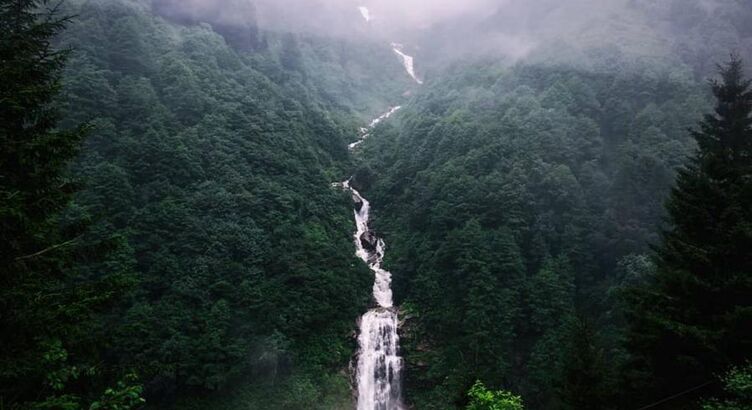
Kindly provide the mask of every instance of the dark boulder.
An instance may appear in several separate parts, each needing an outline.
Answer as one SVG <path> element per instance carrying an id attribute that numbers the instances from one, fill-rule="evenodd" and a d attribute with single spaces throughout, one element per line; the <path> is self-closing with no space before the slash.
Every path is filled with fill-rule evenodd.
<path id="1" fill-rule="evenodd" d="M 363 247 L 370 252 L 376 251 L 377 246 L 378 242 L 378 238 L 375 234 L 370 231 L 366 231 L 361 235 L 360 240 Z"/>

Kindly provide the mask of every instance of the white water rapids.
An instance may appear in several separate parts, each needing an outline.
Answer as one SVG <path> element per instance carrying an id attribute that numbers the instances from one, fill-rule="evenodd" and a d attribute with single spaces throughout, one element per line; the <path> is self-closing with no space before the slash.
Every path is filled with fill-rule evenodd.
<path id="1" fill-rule="evenodd" d="M 373 120 L 371 122 L 367 128 L 360 128 L 360 135 L 358 140 L 348 145 L 349 149 L 352 150 L 364 142 L 370 135 L 370 130 L 372 129 L 381 122 L 387 119 L 400 109 L 401 109 L 401 106 L 397 106 L 390 108 L 390 110 Z"/>
<path id="2" fill-rule="evenodd" d="M 397 54 L 402 62 L 403 66 L 410 77 L 418 84 L 423 84 L 422 80 L 417 77 L 414 64 L 414 58 L 404 52 L 404 46 L 399 43 L 391 43 L 392 50 Z M 369 9 L 364 6 L 359 6 L 358 9 L 362 17 L 366 23 L 371 23 L 373 17 Z"/>
<path id="3" fill-rule="evenodd" d="M 359 6 L 358 9 L 360 12 L 362 16 L 367 23 L 371 21 L 371 17 L 370 12 L 368 8 L 364 6 Z"/>
<path id="4" fill-rule="evenodd" d="M 401 374 L 403 362 L 399 355 L 398 318 L 397 312 L 393 305 L 391 285 L 391 273 L 382 268 L 385 246 L 383 239 L 379 238 L 369 229 L 370 203 L 347 180 L 339 185 L 350 191 L 356 206 L 354 213 L 356 225 L 356 231 L 353 236 L 356 247 L 356 255 L 367 264 L 374 274 L 373 296 L 377 306 L 369 311 L 360 318 L 359 346 L 356 377 L 358 394 L 357 403 L 357 410 L 399 410 L 403 408 L 401 397 Z M 395 113 L 400 107 L 396 106 L 370 123 L 368 128 L 362 128 L 357 142 L 350 145 L 351 150 L 367 138 L 372 128 Z"/>
<path id="5" fill-rule="evenodd" d="M 357 410 L 403 410 L 401 383 L 403 360 L 399 355 L 398 316 L 397 310 L 394 306 L 391 287 L 392 277 L 390 272 L 382 268 L 385 246 L 383 239 L 378 237 L 369 229 L 370 203 L 350 184 L 352 178 L 338 185 L 350 192 L 356 205 L 354 212 L 356 230 L 353 236 L 356 249 L 356 255 L 367 264 L 374 275 L 373 298 L 377 306 L 371 309 L 360 318 L 359 327 L 356 382 L 357 380 Z M 359 139 L 348 146 L 351 151 L 355 149 L 369 137 L 372 129 L 398 111 L 401 107 L 396 105 L 374 120 L 366 127 L 360 129 Z M 400 58 L 406 71 L 419 85 L 423 83 L 416 75 L 413 57 L 404 53 L 402 45 L 393 42 L 392 49 Z M 372 17 L 368 8 L 360 5 L 359 10 L 366 23 L 371 21 Z"/>
<path id="6" fill-rule="evenodd" d="M 392 43 L 392 48 L 395 53 L 400 57 L 407 72 L 413 79 L 416 83 L 420 84 L 424 83 L 417 76 L 415 72 L 414 65 L 414 59 L 412 56 L 408 55 L 403 52 L 403 46 L 398 43 Z"/>

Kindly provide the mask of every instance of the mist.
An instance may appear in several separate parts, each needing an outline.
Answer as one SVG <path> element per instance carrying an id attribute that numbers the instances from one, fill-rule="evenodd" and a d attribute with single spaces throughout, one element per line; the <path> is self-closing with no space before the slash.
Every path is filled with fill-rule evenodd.
<path id="1" fill-rule="evenodd" d="M 669 0 L 660 2 L 642 0 L 412 0 L 153 0 L 154 8 L 167 17 L 224 26 L 253 26 L 262 30 L 337 37 L 359 41 L 367 39 L 388 44 L 394 42 L 404 44 L 407 50 L 419 56 L 423 65 L 472 58 L 500 57 L 515 61 L 532 56 L 540 60 L 555 58 L 571 63 L 581 62 L 584 51 L 610 47 L 635 58 L 661 58 L 678 49 L 697 66 L 710 55 L 716 60 L 733 51 L 746 56 L 752 48 L 752 41 L 723 45 L 723 50 L 710 51 L 707 43 L 720 43 L 726 38 L 752 38 L 752 32 L 745 37 L 736 35 L 737 31 L 750 31 L 745 23 L 751 16 L 720 16 L 716 11 L 721 3 L 733 4 L 735 0 Z M 363 17 L 361 10 L 367 10 L 368 20 Z"/>
<path id="2" fill-rule="evenodd" d="M 239 23 L 254 21 L 263 26 L 270 27 L 282 27 L 282 24 L 296 23 L 299 27 L 285 27 L 291 30 L 307 30 L 313 27 L 336 33 L 340 27 L 324 26 L 320 20 L 327 22 L 341 18 L 340 24 L 351 27 L 354 19 L 359 16 L 358 7 L 364 7 L 368 9 L 374 22 L 393 29 L 427 29 L 438 23 L 464 16 L 491 16 L 508 0 L 467 0 L 463 1 L 395 0 L 209 0 L 154 0 L 157 9 L 163 14 L 221 21 Z"/>

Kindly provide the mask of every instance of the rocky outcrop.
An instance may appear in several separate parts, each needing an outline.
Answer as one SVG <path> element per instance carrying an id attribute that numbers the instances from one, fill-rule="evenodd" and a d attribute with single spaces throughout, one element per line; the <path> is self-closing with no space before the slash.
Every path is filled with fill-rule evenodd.
<path id="1" fill-rule="evenodd" d="M 362 245 L 367 251 L 371 252 L 375 252 L 377 248 L 378 241 L 378 237 L 371 231 L 366 231 L 361 235 L 360 240 Z"/>

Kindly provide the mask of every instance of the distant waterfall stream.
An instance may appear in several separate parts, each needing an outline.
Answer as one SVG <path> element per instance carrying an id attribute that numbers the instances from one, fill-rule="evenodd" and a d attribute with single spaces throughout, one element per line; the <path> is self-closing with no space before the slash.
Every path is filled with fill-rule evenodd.
<path id="1" fill-rule="evenodd" d="M 360 318 L 359 347 L 357 358 L 357 410 L 398 410 L 403 408 L 401 397 L 401 375 L 403 363 L 399 353 L 398 318 L 397 311 L 393 304 L 391 285 L 391 273 L 382 268 L 385 246 L 383 239 L 376 236 L 369 228 L 370 204 L 347 180 L 338 185 L 351 192 L 355 206 L 354 215 L 357 228 L 353 236 L 356 249 L 356 255 L 367 264 L 374 274 L 373 297 L 377 306 L 366 313 Z M 354 149 L 368 137 L 372 128 L 400 109 L 398 105 L 371 122 L 368 128 L 362 128 L 358 141 L 350 145 L 350 149 Z"/>
<path id="2" fill-rule="evenodd" d="M 394 306 L 391 287 L 392 277 L 390 272 L 382 268 L 383 259 L 386 246 L 384 240 L 376 235 L 369 227 L 370 203 L 351 184 L 352 178 L 337 185 L 351 192 L 355 206 L 354 214 L 356 225 L 356 230 L 353 236 L 356 249 L 356 255 L 367 264 L 374 275 L 373 296 L 376 306 L 360 317 L 356 377 L 357 383 L 357 410 L 404 410 L 401 388 L 403 365 L 403 359 L 399 356 L 398 313 Z M 359 139 L 349 145 L 349 150 L 354 150 L 368 138 L 373 128 L 399 110 L 401 106 L 395 106 L 374 120 L 366 127 L 360 129 Z M 404 53 L 402 44 L 392 43 L 392 49 L 399 56 L 408 75 L 418 84 L 423 83 L 416 75 L 412 57 Z M 366 23 L 370 23 L 373 17 L 367 7 L 362 6 L 358 8 Z"/>

